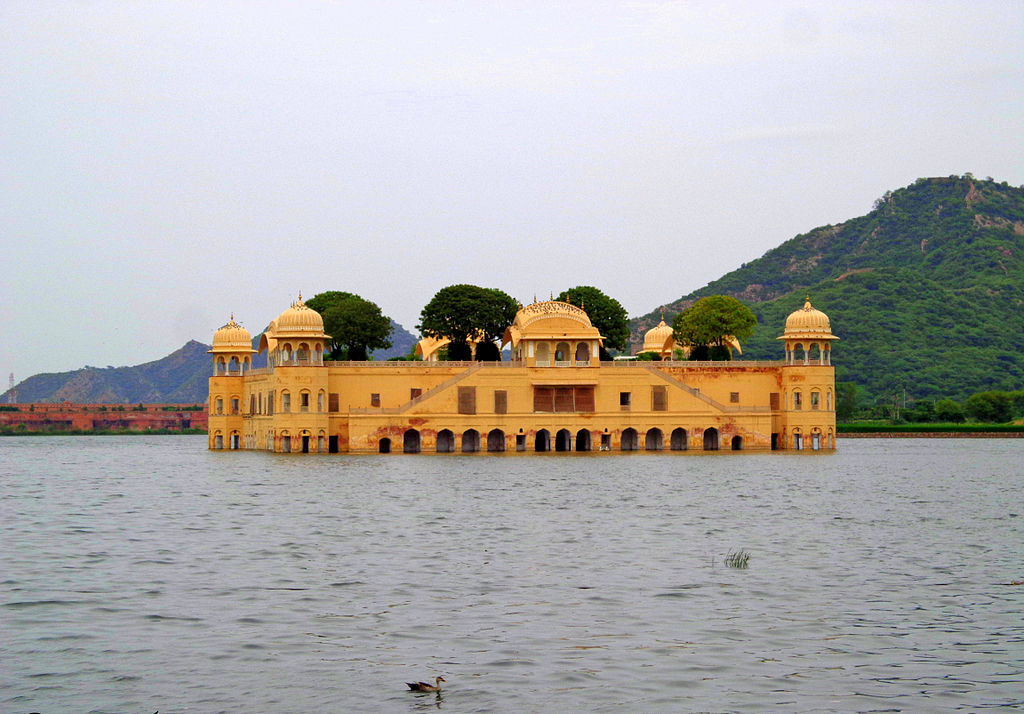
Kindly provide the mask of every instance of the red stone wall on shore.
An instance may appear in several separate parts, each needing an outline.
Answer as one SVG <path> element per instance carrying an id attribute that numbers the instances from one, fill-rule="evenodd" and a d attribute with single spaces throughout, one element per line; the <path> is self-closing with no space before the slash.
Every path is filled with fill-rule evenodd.
<path id="1" fill-rule="evenodd" d="M 144 431 L 154 429 L 180 430 L 189 428 L 206 429 L 208 425 L 208 415 L 205 405 L 187 404 L 145 404 L 141 405 L 105 404 L 37 403 L 29 404 L 1 405 L 18 408 L 18 411 L 0 411 L 0 427 L 15 428 L 24 423 L 26 431 L 117 430 Z M 198 410 L 188 409 L 199 406 Z"/>

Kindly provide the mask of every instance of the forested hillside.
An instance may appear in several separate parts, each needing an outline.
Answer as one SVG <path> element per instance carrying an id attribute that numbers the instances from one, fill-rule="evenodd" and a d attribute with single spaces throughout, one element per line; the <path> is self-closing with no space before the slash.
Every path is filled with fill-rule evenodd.
<path id="1" fill-rule="evenodd" d="M 839 382 L 852 381 L 863 387 L 870 399 L 885 399 L 904 390 L 912 397 L 961 399 L 972 393 L 988 389 L 1013 390 L 1024 386 L 1024 188 L 968 176 L 920 179 L 911 186 L 883 195 L 869 214 L 837 225 L 822 226 L 792 239 L 758 259 L 665 306 L 666 321 L 701 297 L 710 294 L 730 294 L 751 306 L 760 324 L 744 347 L 744 359 L 779 359 L 782 351 L 775 338 L 781 335 L 786 315 L 801 306 L 806 295 L 831 318 L 833 330 L 841 339 L 832 352 Z M 632 321 L 634 344 L 661 317 L 659 309 Z"/>

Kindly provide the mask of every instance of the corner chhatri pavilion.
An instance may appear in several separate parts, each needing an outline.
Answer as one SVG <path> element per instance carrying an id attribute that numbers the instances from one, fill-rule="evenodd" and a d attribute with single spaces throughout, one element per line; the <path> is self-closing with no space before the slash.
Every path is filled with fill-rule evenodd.
<path id="1" fill-rule="evenodd" d="M 302 302 L 301 297 L 272 322 L 253 351 L 250 333 L 232 319 L 215 333 L 211 351 L 215 369 L 209 383 L 209 448 L 214 449 L 252 449 L 306 453 L 623 451 L 814 450 L 835 448 L 834 373 L 830 358 L 833 336 L 827 316 L 807 303 L 788 317 L 783 334 L 784 361 L 628 361 L 600 362 L 602 338 L 583 309 L 551 299 L 522 307 L 502 339 L 513 357 L 507 362 L 437 362 L 438 341 L 422 341 L 419 362 L 330 362 L 323 359 L 328 340 L 321 316 Z M 649 331 L 645 344 L 672 355 L 671 330 L 663 323 Z M 267 351 L 268 367 L 252 369 L 252 354 Z"/>

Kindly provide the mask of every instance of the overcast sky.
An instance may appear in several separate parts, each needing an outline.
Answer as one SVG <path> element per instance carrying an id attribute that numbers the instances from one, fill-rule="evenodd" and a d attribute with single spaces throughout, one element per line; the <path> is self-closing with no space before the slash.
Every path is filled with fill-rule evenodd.
<path id="1" fill-rule="evenodd" d="M 193 338 L 207 343 L 231 313 L 255 334 L 301 294 L 343 289 L 367 297 L 412 331 L 424 304 L 445 285 L 464 282 L 501 289 L 524 302 L 579 284 L 594 285 L 620 300 L 631 316 L 648 312 L 720 276 L 804 231 L 865 214 L 877 197 L 921 177 L 971 173 L 1024 184 L 1024 3 L 1018 2 L 484 2 L 68 2 L 4 0 L 0 5 L 0 364 L 3 379 L 82 367 L 135 364 L 160 358 Z"/>

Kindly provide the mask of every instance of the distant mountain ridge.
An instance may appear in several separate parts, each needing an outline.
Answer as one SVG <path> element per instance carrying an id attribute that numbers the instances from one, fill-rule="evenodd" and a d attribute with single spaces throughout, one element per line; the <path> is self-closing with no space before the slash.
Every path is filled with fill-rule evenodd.
<path id="1" fill-rule="evenodd" d="M 906 393 L 910 398 L 962 398 L 987 389 L 1014 390 L 1024 387 L 1024 188 L 968 175 L 920 179 L 908 187 L 886 193 L 866 215 L 835 225 L 826 225 L 797 236 L 742 267 L 664 306 L 666 321 L 704 295 L 730 294 L 750 305 L 760 322 L 753 336 L 743 344 L 745 359 L 780 359 L 780 336 L 787 315 L 802 305 L 806 295 L 830 317 L 834 333 L 841 337 L 832 354 L 839 382 L 857 382 L 872 399 Z M 18 402 L 205 402 L 211 363 L 207 345 L 192 340 L 164 359 L 132 367 L 86 368 L 65 373 L 35 375 L 17 385 Z M 417 341 L 414 336 L 392 320 L 394 348 L 372 354 L 378 360 L 408 354 Z M 640 346 L 645 331 L 659 322 L 662 307 L 631 321 L 633 346 Z M 265 365 L 264 355 L 255 364 Z"/>
<path id="2" fill-rule="evenodd" d="M 1024 382 L 1024 205 L 1024 188 L 968 175 L 920 179 L 908 187 L 884 194 L 869 214 L 834 225 L 826 225 L 797 236 L 742 267 L 664 306 L 666 322 L 705 294 L 730 294 L 752 307 L 760 324 L 744 347 L 744 359 L 779 359 L 782 351 L 776 339 L 782 332 L 787 314 L 801 306 L 806 296 L 830 317 L 834 333 L 841 338 L 832 352 L 838 380 L 859 383 L 873 397 L 902 393 L 921 398 L 962 397 L 988 389 L 1020 389 Z M 644 332 L 659 321 L 661 308 L 631 321 L 633 345 L 641 344 Z"/>
<path id="3" fill-rule="evenodd" d="M 212 372 L 212 360 L 208 352 L 210 345 L 191 340 L 174 352 L 161 359 L 135 366 L 98 368 L 89 366 L 71 372 L 38 374 L 23 381 L 15 387 L 18 403 L 66 402 L 77 403 L 199 403 L 207 401 L 208 379 Z M 383 360 L 407 354 L 416 344 L 416 338 L 392 319 L 392 348 L 372 352 L 374 359 Z M 254 356 L 254 367 L 266 366 L 266 354 Z M 0 403 L 6 403 L 9 395 L 6 391 L 0 397 Z M 258 346 L 260 334 L 253 338 L 254 350 Z"/>

